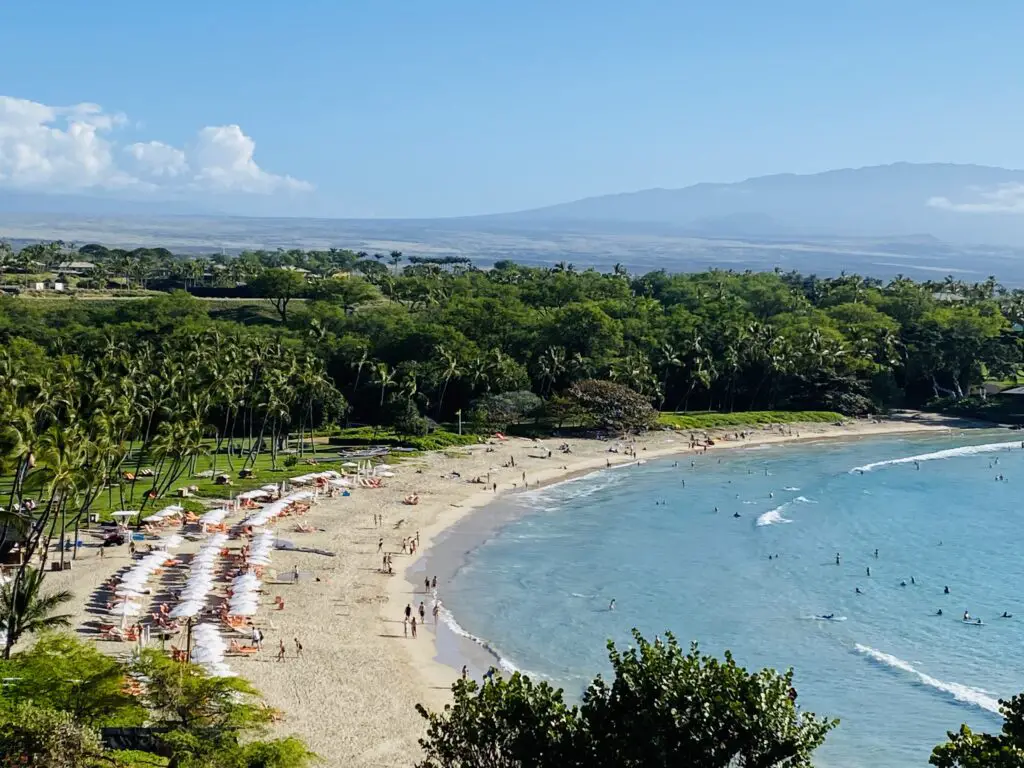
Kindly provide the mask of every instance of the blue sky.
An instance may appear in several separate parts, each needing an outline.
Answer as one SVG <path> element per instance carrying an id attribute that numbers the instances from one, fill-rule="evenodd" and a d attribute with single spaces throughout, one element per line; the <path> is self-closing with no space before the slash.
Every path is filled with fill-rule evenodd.
<path id="1" fill-rule="evenodd" d="M 901 0 L 797 0 L 713 2 L 436 0 L 432 2 L 266 0 L 160 3 L 35 0 L 8 4 L 0 13 L 0 95 L 10 97 L 0 119 L 16 124 L 0 142 L 0 184 L 41 191 L 226 200 L 251 212 L 347 216 L 443 216 L 517 210 L 598 194 L 900 161 L 970 162 L 1024 168 L 1024 106 L 1019 35 L 1024 26 L 1024 3 L 1013 0 Z M 81 127 L 63 144 L 38 128 L 68 130 L 72 122 Z M 50 109 L 27 111 L 21 99 Z M 85 102 L 100 107 L 59 111 Z"/>

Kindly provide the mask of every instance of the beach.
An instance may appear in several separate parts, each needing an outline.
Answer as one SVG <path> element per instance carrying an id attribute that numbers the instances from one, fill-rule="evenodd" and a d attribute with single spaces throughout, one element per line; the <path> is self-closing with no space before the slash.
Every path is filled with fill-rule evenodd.
<path id="1" fill-rule="evenodd" d="M 284 717 L 276 732 L 300 736 L 330 766 L 408 766 L 420 757 L 418 742 L 426 723 L 414 709 L 418 703 L 437 710 L 447 702 L 458 670 L 437 661 L 430 593 L 405 579 L 405 572 L 427 554 L 439 534 L 504 493 L 523 488 L 524 482 L 533 488 L 608 466 L 630 464 L 689 451 L 689 433 L 658 431 L 627 442 L 551 438 L 541 441 L 516 438 L 412 457 L 398 463 L 382 489 L 355 488 L 350 496 L 320 500 L 301 520 L 315 532 L 295 533 L 293 517 L 278 521 L 277 534 L 299 547 L 329 551 L 335 555 L 275 550 L 272 568 L 280 574 L 299 571 L 299 584 L 265 584 L 267 591 L 256 622 L 265 629 L 265 650 L 256 656 L 230 659 L 232 668 L 251 682 Z M 950 429 L 950 421 L 923 417 L 886 420 L 851 420 L 842 425 L 812 424 L 747 430 L 747 440 L 723 439 L 740 430 L 712 430 L 713 452 L 751 445 Z M 74 570 L 52 577 L 50 587 L 71 587 L 82 606 L 104 578 L 128 563 L 126 552 L 99 559 L 94 549 L 83 550 Z M 405 637 L 402 614 L 407 604 L 415 611 L 423 600 L 428 616 L 416 639 Z M 394 574 L 382 573 L 379 539 L 383 538 L 383 551 L 394 554 Z M 402 539 L 418 538 L 416 555 L 402 554 Z M 286 645 L 286 659 L 274 660 L 280 640 Z M 420 496 L 416 506 L 402 503 L 411 493 Z M 283 597 L 284 610 L 275 610 L 272 597 Z M 445 583 L 439 583 L 437 593 L 443 602 Z M 90 618 L 84 612 L 75 617 L 79 624 Z M 627 445 L 635 447 L 635 457 L 623 452 Z M 571 453 L 561 452 L 562 443 L 570 445 Z M 301 658 L 297 653 L 296 638 L 302 645 Z"/>

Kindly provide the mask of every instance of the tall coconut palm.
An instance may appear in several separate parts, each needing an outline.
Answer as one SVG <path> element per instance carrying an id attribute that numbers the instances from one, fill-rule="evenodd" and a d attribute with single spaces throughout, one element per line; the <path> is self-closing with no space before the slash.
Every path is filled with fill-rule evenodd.
<path id="1" fill-rule="evenodd" d="M 4 636 L 3 659 L 9 659 L 12 648 L 22 636 L 50 629 L 70 626 L 71 615 L 55 613 L 59 608 L 73 599 L 72 593 L 66 589 L 46 595 L 42 590 L 44 576 L 42 570 L 27 567 L 20 578 L 9 581 L 0 588 L 0 630 Z"/>

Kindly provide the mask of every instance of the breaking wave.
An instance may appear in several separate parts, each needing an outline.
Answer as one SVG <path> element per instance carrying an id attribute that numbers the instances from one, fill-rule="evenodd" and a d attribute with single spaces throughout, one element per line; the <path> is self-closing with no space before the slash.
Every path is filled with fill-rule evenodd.
<path id="1" fill-rule="evenodd" d="M 999 701 L 979 689 L 958 683 L 941 681 L 918 670 L 908 662 L 894 656 L 861 644 L 856 644 L 856 650 L 879 664 L 889 668 L 901 671 L 915 678 L 921 685 L 941 692 L 962 703 L 971 705 L 996 714 L 1000 714 Z"/>
<path id="2" fill-rule="evenodd" d="M 1013 441 L 960 447 L 924 454 L 876 462 L 871 463 L 851 469 L 849 473 L 858 473 L 869 472 L 879 468 L 896 465 L 960 457 L 1000 451 L 1006 451 L 1021 448 L 1024 442 L 1020 441 Z"/>
<path id="3" fill-rule="evenodd" d="M 474 635 L 463 628 L 457 621 L 453 615 L 442 603 L 438 611 L 438 618 L 451 632 L 472 642 L 484 649 L 495 660 L 497 667 L 509 674 L 522 671 L 510 661 L 504 657 L 487 641 Z"/>

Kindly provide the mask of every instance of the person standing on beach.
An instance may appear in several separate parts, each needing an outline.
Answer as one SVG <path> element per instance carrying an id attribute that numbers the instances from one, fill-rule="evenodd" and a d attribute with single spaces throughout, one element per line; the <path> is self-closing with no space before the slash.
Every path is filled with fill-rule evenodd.
<path id="1" fill-rule="evenodd" d="M 408 620 L 412 615 L 412 609 L 411 604 L 407 604 L 406 608 L 405 609 L 405 618 Z"/>
<path id="2" fill-rule="evenodd" d="M 415 536 L 415 540 L 417 548 L 420 544 L 420 534 L 418 530 L 417 529 Z"/>
<path id="3" fill-rule="evenodd" d="M 425 623 L 425 610 L 424 603 L 422 600 L 419 606 L 419 614 L 421 623 Z"/>
<path id="4" fill-rule="evenodd" d="M 285 658 L 286 651 L 285 646 L 283 639 L 279 639 L 279 650 L 276 659 L 277 662 L 283 662 Z"/>
<path id="5" fill-rule="evenodd" d="M 438 618 L 440 605 L 438 601 L 435 601 L 432 610 L 432 614 L 435 626 L 436 627 L 438 623 Z"/>
<path id="6" fill-rule="evenodd" d="M 302 658 L 302 653 L 303 647 L 301 643 L 298 638 L 294 638 L 294 642 L 296 647 L 297 658 Z"/>
<path id="7" fill-rule="evenodd" d="M 429 592 L 430 588 L 430 582 L 429 577 L 425 577 L 424 584 L 424 590 L 425 592 Z"/>
<path id="8" fill-rule="evenodd" d="M 384 542 L 383 537 L 379 537 L 378 545 L 378 549 L 377 551 L 379 554 L 382 550 L 383 544 Z"/>
<path id="9" fill-rule="evenodd" d="M 466 665 L 465 664 L 462 668 L 461 673 L 461 679 L 466 680 L 468 677 L 468 669 Z"/>
<path id="10" fill-rule="evenodd" d="M 437 578 L 435 574 L 432 579 L 431 588 L 436 590 L 437 586 Z"/>
<path id="11" fill-rule="evenodd" d="M 415 639 L 417 638 L 417 624 L 415 616 L 411 620 L 411 628 L 412 638 Z"/>

